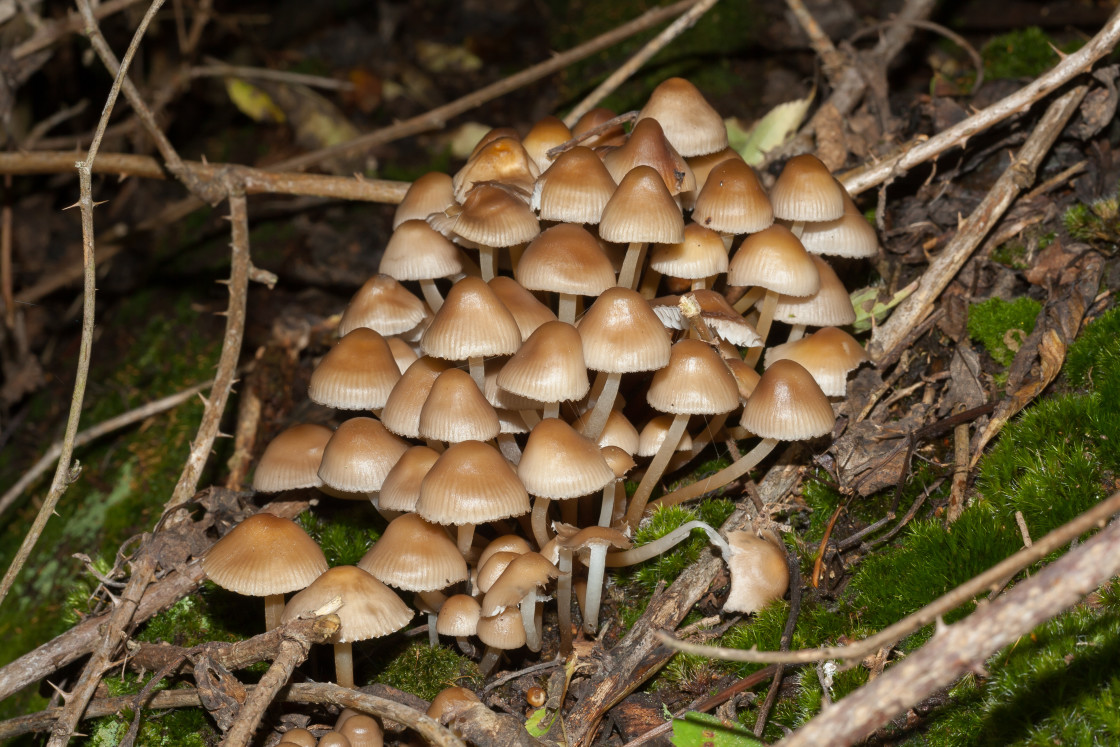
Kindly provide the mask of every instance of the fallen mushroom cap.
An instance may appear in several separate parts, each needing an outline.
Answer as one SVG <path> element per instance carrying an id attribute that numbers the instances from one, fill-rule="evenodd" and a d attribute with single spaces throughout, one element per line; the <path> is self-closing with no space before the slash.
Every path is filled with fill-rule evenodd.
<path id="1" fill-rule="evenodd" d="M 742 531 L 728 532 L 727 538 L 731 553 L 728 564 L 731 578 L 731 589 L 723 610 L 728 612 L 755 613 L 770 602 L 783 597 L 789 585 L 789 572 L 786 555 L 774 537 L 762 538 L 750 532 Z"/>

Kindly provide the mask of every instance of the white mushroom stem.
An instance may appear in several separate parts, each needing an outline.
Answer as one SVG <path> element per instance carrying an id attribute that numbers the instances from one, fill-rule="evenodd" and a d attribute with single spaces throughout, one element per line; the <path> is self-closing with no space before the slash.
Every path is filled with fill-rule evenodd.
<path id="1" fill-rule="evenodd" d="M 497 256 L 497 250 L 493 247 L 479 245 L 479 263 L 481 272 L 481 276 L 484 281 L 488 282 L 494 278 L 496 274 Z"/>
<path id="2" fill-rule="evenodd" d="M 652 507 L 673 506 L 693 499 L 724 486 L 745 474 L 765 458 L 775 448 L 779 441 L 772 438 L 764 438 L 752 449 L 733 464 L 706 478 L 701 479 L 678 490 L 665 495 L 653 502 Z"/>
<path id="3" fill-rule="evenodd" d="M 788 337 L 787 342 L 793 342 L 803 338 L 806 330 L 806 325 L 802 324 L 794 324 L 792 327 Z"/>
<path id="4" fill-rule="evenodd" d="M 538 547 L 543 548 L 548 542 L 550 538 L 547 529 L 547 516 L 550 503 L 550 499 L 538 496 L 535 501 L 533 506 L 531 519 L 532 523 L 533 535 Z"/>
<path id="5" fill-rule="evenodd" d="M 532 652 L 539 652 L 542 646 L 542 634 L 543 618 L 539 596 L 534 588 L 521 600 L 520 609 L 522 617 L 522 623 L 525 630 L 526 645 Z"/>
<path id="6" fill-rule="evenodd" d="M 558 620 L 560 639 L 560 655 L 565 656 L 572 651 L 571 606 L 572 576 L 572 552 L 570 548 L 560 547 L 558 555 L 557 567 L 559 572 L 557 583 Z"/>
<path id="7" fill-rule="evenodd" d="M 598 526 L 606 528 L 611 526 L 611 521 L 613 514 L 616 492 L 621 481 L 613 481 L 603 488 Z"/>
<path id="8" fill-rule="evenodd" d="M 631 527 L 636 527 L 644 512 L 650 496 L 654 488 L 662 476 L 671 456 L 674 452 L 680 441 L 689 420 L 689 415 L 684 413 L 676 414 L 658 450 L 646 471 L 635 493 L 631 499 L 630 505 L 624 518 L 624 523 Z"/>
<path id="9" fill-rule="evenodd" d="M 617 285 L 624 287 L 633 289 L 637 280 L 638 268 L 642 263 L 646 250 L 647 244 L 642 242 L 631 242 L 627 249 L 622 267 L 619 274 Z"/>
<path id="10" fill-rule="evenodd" d="M 731 413 L 726 413 L 716 416 L 704 426 L 703 430 L 692 438 L 692 447 L 686 452 L 675 454 L 668 469 L 670 473 L 690 462 L 709 444 L 714 441 L 722 429 Z"/>
<path id="11" fill-rule="evenodd" d="M 265 621 L 266 631 L 270 631 L 280 626 L 281 617 L 285 604 L 284 594 L 276 594 L 265 596 Z"/>
<path id="12" fill-rule="evenodd" d="M 732 307 L 742 315 L 751 308 L 762 296 L 764 289 L 760 286 L 754 286 L 743 295 Z"/>
<path id="13" fill-rule="evenodd" d="M 768 336 L 779 296 L 776 291 L 767 289 L 760 309 L 760 316 L 755 329 L 764 343 Z M 756 365 L 765 345 L 750 348 L 744 358 L 745 363 L 752 368 Z"/>
<path id="14" fill-rule="evenodd" d="M 590 553 L 585 598 L 586 604 L 584 618 L 584 630 L 593 636 L 597 631 L 598 615 L 601 601 L 605 571 L 606 552 L 608 547 L 606 543 L 596 543 L 591 545 L 589 549 Z"/>
<path id="15" fill-rule="evenodd" d="M 541 415 L 535 410 L 524 409 L 518 411 L 527 428 L 531 429 L 539 423 L 541 419 Z"/>
<path id="16" fill-rule="evenodd" d="M 480 674 L 484 677 L 488 675 L 497 664 L 502 654 L 502 650 L 492 646 L 487 646 L 484 654 L 479 664 L 479 668 Z"/>
<path id="17" fill-rule="evenodd" d="M 702 529 L 709 537 L 713 545 L 719 549 L 726 563 L 730 555 L 730 549 L 726 540 L 712 527 L 701 521 L 689 521 L 660 538 L 641 546 L 628 550 L 605 555 L 605 566 L 613 568 L 629 566 L 640 563 L 662 554 L 688 537 L 693 529 Z M 588 603 L 590 607 L 591 586 L 590 581 L 591 570 L 589 569 Z"/>
<path id="18" fill-rule="evenodd" d="M 656 297 L 662 274 L 651 268 L 647 268 L 639 290 L 640 295 L 647 299 L 651 299 Z"/>
<path id="19" fill-rule="evenodd" d="M 336 682 L 339 686 L 353 689 L 355 685 L 354 678 L 352 644 L 349 642 L 334 644 L 334 651 L 336 671 Z"/>
<path id="20" fill-rule="evenodd" d="M 447 598 L 441 591 L 420 591 L 417 595 L 423 603 L 428 609 L 427 615 L 428 623 L 428 634 L 430 646 L 435 647 L 439 645 L 437 626 L 438 622 L 438 612 Z"/>
<path id="21" fill-rule="evenodd" d="M 458 542 L 458 549 L 465 559 L 470 555 L 472 546 L 475 528 L 475 524 L 464 524 L 458 526 L 457 536 Z"/>
<path id="22" fill-rule="evenodd" d="M 559 412 L 560 402 L 546 402 L 544 405 L 542 415 L 542 419 L 555 418 L 559 418 Z"/>
<path id="23" fill-rule="evenodd" d="M 577 298 L 575 294 L 560 292 L 558 295 L 558 310 L 557 317 L 559 321 L 574 325 L 575 321 Z"/>
<path id="24" fill-rule="evenodd" d="M 425 300 L 433 313 L 440 309 L 444 300 L 437 287 L 434 279 L 421 279 L 419 282 Z"/>
<path id="25" fill-rule="evenodd" d="M 602 386 L 596 400 L 595 405 L 586 421 L 585 434 L 589 439 L 597 442 L 603 430 L 611 412 L 618 393 L 621 377 L 621 373 L 611 373 L 601 372 L 597 375 L 596 382 L 602 379 Z"/>
<path id="26" fill-rule="evenodd" d="M 486 391 L 485 386 L 485 379 L 484 358 L 481 356 L 472 356 L 468 358 L 469 372 L 472 378 L 478 387 L 480 392 Z"/>
<path id="27" fill-rule="evenodd" d="M 522 454 L 521 450 L 513 434 L 506 433 L 502 433 L 498 435 L 496 440 L 500 451 L 505 459 L 515 466 L 518 465 Z"/>

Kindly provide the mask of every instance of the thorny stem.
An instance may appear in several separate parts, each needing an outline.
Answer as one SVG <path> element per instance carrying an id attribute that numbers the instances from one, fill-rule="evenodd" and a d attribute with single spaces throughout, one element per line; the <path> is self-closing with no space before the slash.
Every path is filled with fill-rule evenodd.
<path id="1" fill-rule="evenodd" d="M 82 332 L 75 381 L 67 423 L 55 475 L 47 495 L 29 531 L 0 583 L 0 605 L 4 601 L 17 575 L 27 560 L 55 507 L 68 486 L 78 478 L 80 467 L 70 463 L 81 414 L 91 355 L 94 326 L 96 279 L 92 185 L 92 166 L 129 65 L 149 24 L 162 4 L 162 0 L 154 0 L 137 29 L 113 82 L 86 159 L 77 164 L 80 192 L 79 203 L 83 240 L 84 286 Z M 87 32 L 97 24 L 92 18 L 87 20 Z"/>

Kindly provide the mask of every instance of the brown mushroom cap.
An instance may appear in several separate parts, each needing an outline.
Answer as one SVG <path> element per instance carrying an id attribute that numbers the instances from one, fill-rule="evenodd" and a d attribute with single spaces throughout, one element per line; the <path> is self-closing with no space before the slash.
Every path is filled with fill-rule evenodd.
<path id="1" fill-rule="evenodd" d="M 312 373 L 308 391 L 309 398 L 314 402 L 338 409 L 357 410 L 380 410 L 401 374 L 389 345 L 377 331 L 359 326 L 347 334 L 325 355 Z"/>
<path id="2" fill-rule="evenodd" d="M 448 360 L 464 360 L 473 356 L 509 355 L 517 351 L 521 343 L 520 329 L 513 317 L 487 284 L 478 277 L 467 276 L 452 286 L 443 304 L 422 336 L 421 343 L 425 353 L 431 356 Z"/>
<path id="3" fill-rule="evenodd" d="M 275 492 L 320 486 L 322 482 L 317 473 L 324 448 L 333 432 L 325 426 L 313 424 L 297 424 L 283 431 L 270 442 L 263 453 L 254 473 L 253 488 L 260 492 Z"/>
<path id="4" fill-rule="evenodd" d="M 470 636 L 475 635 L 481 612 L 480 603 L 474 598 L 466 594 L 456 594 L 448 598 L 440 608 L 437 620 L 437 631 L 439 635 L 460 636 Z"/>
<path id="5" fill-rule="evenodd" d="M 453 686 L 444 689 L 438 693 L 427 710 L 426 715 L 442 723 L 441 718 L 448 708 L 460 703 L 476 703 L 480 702 L 478 698 L 471 690 L 458 686 Z"/>
<path id="6" fill-rule="evenodd" d="M 458 248 L 423 220 L 413 219 L 401 223 L 394 231 L 387 243 L 379 265 L 379 271 L 398 280 L 413 280 L 432 279 L 452 276 L 462 271 L 462 264 Z"/>
<path id="7" fill-rule="evenodd" d="M 625 144 L 605 154 L 603 161 L 613 179 L 621 185 L 628 173 L 639 166 L 647 166 L 656 171 L 670 196 L 695 190 L 695 179 L 690 168 L 685 160 L 670 143 L 658 121 L 648 118 L 637 121 Z"/>
<path id="8" fill-rule="evenodd" d="M 448 230 L 470 242 L 491 247 L 508 247 L 529 241 L 541 231 L 538 220 L 524 201 L 506 189 L 491 183 L 482 183 L 474 187 L 464 201 L 461 208 L 454 208 L 447 212 L 428 217 L 428 222 L 437 230 L 444 234 Z M 530 180 L 528 190 L 533 185 Z"/>
<path id="9" fill-rule="evenodd" d="M 639 438 L 638 447 L 635 452 L 636 456 L 649 458 L 656 455 L 665 439 L 669 429 L 673 422 L 674 415 L 665 414 L 651 418 L 639 432 Z M 675 449 L 677 451 L 686 451 L 692 448 L 692 438 L 686 431 L 681 437 Z"/>
<path id="10" fill-rule="evenodd" d="M 603 429 L 596 442 L 601 449 L 608 446 L 614 446 L 631 455 L 637 451 L 639 438 L 638 431 L 634 425 L 618 410 L 612 410 L 608 415 Z M 585 436 L 589 436 L 586 430 L 588 413 L 584 413 L 575 423 L 576 430 Z"/>
<path id="11" fill-rule="evenodd" d="M 520 331 L 522 340 L 527 339 L 538 327 L 547 322 L 556 320 L 556 315 L 544 304 L 512 277 L 498 275 L 488 281 L 488 285 L 513 317 Z"/>
<path id="12" fill-rule="evenodd" d="M 607 203 L 618 186 L 599 157 L 587 147 L 577 146 L 561 154 L 556 160 L 537 180 L 530 205 L 532 209 L 537 210 L 541 219 L 574 223 L 597 224 Z"/>
<path id="13" fill-rule="evenodd" d="M 428 521 L 446 525 L 478 524 L 528 513 L 531 508 L 525 488 L 510 465 L 493 446 L 477 441 L 466 441 L 449 446 L 428 472 L 421 484 L 421 494 L 416 511 Z"/>
<path id="14" fill-rule="evenodd" d="M 588 368 L 598 371 L 625 373 L 655 370 L 668 364 L 670 352 L 670 337 L 645 299 L 637 292 L 626 288 L 614 287 L 602 293 L 579 322 L 577 326 L 583 343 L 584 358 Z"/>
<path id="15" fill-rule="evenodd" d="M 373 717 L 363 714 L 355 714 L 336 727 L 337 732 L 348 739 L 351 747 L 383 747 L 384 742 L 382 729 Z"/>
<path id="16" fill-rule="evenodd" d="M 805 154 L 793 157 L 787 162 L 770 193 L 770 198 L 775 218 L 807 222 L 836 220 L 842 216 L 844 211 L 843 192 L 826 167 L 815 155 Z"/>
<path id="17" fill-rule="evenodd" d="M 508 608 L 517 606 L 531 591 L 546 586 L 550 579 L 558 577 L 559 573 L 556 567 L 539 553 L 530 552 L 519 555 L 513 559 L 485 594 L 481 607 L 482 616 L 490 617 Z"/>
<path id="18" fill-rule="evenodd" d="M 714 231 L 696 223 L 689 222 L 684 229 L 684 240 L 678 243 L 666 244 L 657 244 L 652 250 L 648 264 L 650 268 L 670 277 L 689 279 L 700 279 L 726 272 L 728 268 L 728 253 L 720 236 Z"/>
<path id="19" fill-rule="evenodd" d="M 765 356 L 765 366 L 769 367 L 778 360 L 787 359 L 795 361 L 805 367 L 817 382 L 828 397 L 842 397 L 845 393 L 848 373 L 870 359 L 858 341 L 846 332 L 835 327 L 826 327 L 805 338 L 775 346 L 767 350 Z"/>
<path id="20" fill-rule="evenodd" d="M 356 565 L 388 585 L 407 591 L 434 591 L 467 579 L 468 573 L 465 561 L 442 527 L 425 521 L 419 514 L 402 514 L 390 522 L 382 535 Z"/>
<path id="21" fill-rule="evenodd" d="M 211 547 L 202 560 L 202 567 L 208 578 L 222 588 L 248 596 L 266 596 L 286 593 L 303 589 L 327 570 L 327 562 L 320 547 L 295 522 L 267 513 L 258 513 L 247 518 Z"/>
<path id="22" fill-rule="evenodd" d="M 600 490 L 615 479 L 614 474 L 594 442 L 581 435 L 565 422 L 556 418 L 546 418 L 538 423 L 531 431 L 518 466 L 518 473 L 527 490 L 534 495 L 555 499 L 575 498 Z"/>
<path id="23" fill-rule="evenodd" d="M 680 414 L 709 415 L 728 413 L 739 406 L 738 389 L 734 379 L 715 351 L 707 344 L 695 339 L 682 339 L 673 345 L 669 364 L 655 373 L 647 393 L 647 402 L 655 409 L 664 413 Z"/>
<path id="24" fill-rule="evenodd" d="M 425 355 L 408 367 L 394 387 L 387 400 L 381 414 L 382 423 L 392 432 L 408 438 L 419 438 L 419 420 L 421 411 L 433 384 L 440 373 L 449 368 L 451 364 L 447 361 Z"/>
<path id="25" fill-rule="evenodd" d="M 495 649 L 508 650 L 517 649 L 526 644 L 526 638 L 521 615 L 517 607 L 511 607 L 491 617 L 480 617 L 477 634 L 482 643 Z"/>
<path id="26" fill-rule="evenodd" d="M 519 535 L 513 534 L 499 536 L 488 543 L 479 556 L 477 564 L 480 569 L 485 563 L 494 553 L 507 551 L 519 554 L 531 551 L 532 547 L 527 540 Z"/>
<path id="27" fill-rule="evenodd" d="M 377 274 L 368 279 L 350 301 L 339 322 L 339 335 L 345 335 L 359 327 L 367 327 L 385 335 L 396 335 L 413 329 L 423 321 L 428 312 L 424 303 L 405 288 L 395 279 L 389 275 Z"/>
<path id="28" fill-rule="evenodd" d="M 728 284 L 740 286 L 759 286 L 785 295 L 803 297 L 816 292 L 820 284 L 819 273 L 814 262 L 795 235 L 783 225 L 775 224 L 764 230 L 748 235 L 731 260 L 728 272 Z"/>
<path id="29" fill-rule="evenodd" d="M 743 407 L 742 426 L 760 437 L 791 441 L 817 437 L 831 433 L 835 420 L 831 404 L 807 370 L 801 365 L 790 360 L 777 360 L 766 370 Z"/>
<path id="30" fill-rule="evenodd" d="M 860 212 L 850 196 L 844 191 L 844 214 L 838 219 L 831 221 L 806 223 L 800 239 L 808 252 L 816 254 L 854 258 L 872 257 L 878 253 L 879 243 L 874 227 Z"/>
<path id="31" fill-rule="evenodd" d="M 769 198 L 751 167 L 741 160 L 729 159 L 717 164 L 709 173 L 703 187 L 696 196 L 692 219 L 697 223 L 716 231 L 733 234 L 753 233 L 767 228 L 773 223 L 774 217 Z"/>
<path id="32" fill-rule="evenodd" d="M 855 321 L 856 314 L 847 290 L 827 261 L 816 255 L 808 255 L 817 269 L 821 287 L 814 293 L 806 297 L 780 296 L 774 311 L 774 319 L 789 324 L 799 324 L 816 327 L 849 325 Z"/>
<path id="33" fill-rule="evenodd" d="M 281 744 L 286 744 L 295 745 L 298 747 L 316 747 L 317 741 L 313 734 L 310 731 L 300 728 L 288 730 L 281 735 Z"/>
<path id="34" fill-rule="evenodd" d="M 285 623 L 322 608 L 337 597 L 342 597 L 342 605 L 337 611 L 342 624 L 330 643 L 346 643 L 384 636 L 401 629 L 410 621 L 414 613 L 394 592 L 367 572 L 354 566 L 338 566 L 325 572 L 288 602 L 281 619 Z"/>
<path id="35" fill-rule="evenodd" d="M 604 208 L 599 224 L 599 236 L 607 241 L 625 243 L 671 243 L 683 241 L 684 222 L 680 209 L 676 204 L 657 171 L 647 165 L 640 165 L 626 172 L 615 192 Z"/>
<path id="36" fill-rule="evenodd" d="M 536 122 L 521 141 L 522 146 L 540 172 L 544 172 L 554 161 L 547 156 L 548 151 L 569 141 L 572 137 L 572 133 L 562 120 L 552 115 L 547 115 Z"/>
<path id="37" fill-rule="evenodd" d="M 473 380 L 464 370 L 451 368 L 444 371 L 434 381 L 420 414 L 419 431 L 421 437 L 452 443 L 469 440 L 486 441 L 496 437 L 501 429 L 497 414 Z"/>
<path id="38" fill-rule="evenodd" d="M 541 402 L 557 402 L 581 399 L 590 388 L 580 335 L 572 325 L 559 321 L 552 321 L 538 327 L 515 354 L 505 363 L 497 377 L 498 387 L 517 395 Z"/>
<path id="39" fill-rule="evenodd" d="M 674 77 L 665 80 L 654 89 L 649 99 L 638 115 L 639 122 L 647 118 L 657 119 L 667 139 L 682 156 L 695 156 L 716 152 L 728 146 L 727 130 L 722 118 L 693 84 L 682 78 Z"/>
<path id="40" fill-rule="evenodd" d="M 382 510 L 403 511 L 414 511 L 420 492 L 420 486 L 423 478 L 439 456 L 438 452 L 426 446 L 420 445 L 410 447 L 400 458 L 386 476 L 378 497 L 378 505 Z"/>
<path id="41" fill-rule="evenodd" d="M 546 230 L 529 243 L 515 270 L 516 280 L 528 290 L 564 293 L 576 295 L 597 296 L 616 284 L 616 277 L 609 259 L 593 236 L 580 226 L 562 222 Z"/>
<path id="42" fill-rule="evenodd" d="M 755 613 L 770 602 L 783 597 L 788 587 L 789 573 L 786 555 L 775 538 L 761 538 L 750 532 L 741 531 L 728 532 L 727 538 L 731 553 L 728 564 L 731 578 L 731 587 L 728 599 L 723 609 L 727 612 Z"/>
<path id="43" fill-rule="evenodd" d="M 365 493 L 378 491 L 389 471 L 410 445 L 391 433 L 375 418 L 356 417 L 343 422 L 334 433 L 325 448 L 318 473 L 325 485 L 340 491 Z"/>
<path id="44" fill-rule="evenodd" d="M 465 206 L 475 188 L 485 182 L 501 182 L 527 191 L 531 190 L 533 182 L 539 174 L 539 169 L 516 137 L 504 137 L 500 136 L 488 141 L 481 141 L 465 165 L 452 178 L 453 193 L 455 198 Z"/>
<path id="45" fill-rule="evenodd" d="M 486 593 L 502 574 L 512 561 L 522 553 L 517 551 L 498 551 L 491 554 L 485 561 L 478 564 L 476 578 L 476 587 L 479 592 Z"/>
<path id="46" fill-rule="evenodd" d="M 455 203 L 451 176 L 442 172 L 429 172 L 416 179 L 410 186 L 401 202 L 396 209 L 393 222 L 394 230 L 403 222 L 410 219 L 425 219 L 429 214 L 441 212 Z"/>

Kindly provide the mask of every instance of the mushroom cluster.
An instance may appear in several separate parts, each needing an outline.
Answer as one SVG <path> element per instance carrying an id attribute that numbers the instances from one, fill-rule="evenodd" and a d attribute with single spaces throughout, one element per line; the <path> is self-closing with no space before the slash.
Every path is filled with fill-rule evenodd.
<path id="1" fill-rule="evenodd" d="M 365 635 L 366 623 L 347 623 L 345 608 L 373 606 L 350 590 L 366 579 L 416 595 L 416 605 L 429 616 L 430 634 L 482 640 L 484 670 L 506 649 L 541 646 L 541 602 L 556 589 L 562 649 L 571 647 L 572 596 L 580 597 L 585 630 L 596 631 L 605 568 L 641 561 L 666 545 L 630 550 L 628 536 L 646 513 L 664 475 L 685 466 L 716 438 L 757 439 L 755 447 L 721 472 L 654 501 L 676 504 L 718 489 L 756 466 L 779 442 L 817 438 L 833 430 L 832 398 L 843 395 L 847 373 L 867 359 L 857 341 L 839 329 L 856 318 L 846 290 L 823 256 L 870 257 L 878 248 L 874 232 L 824 165 L 811 154 L 790 158 L 770 190 L 728 144 L 724 121 L 693 85 L 676 77 L 658 85 L 628 134 L 611 113 L 596 109 L 570 129 L 553 116 L 540 120 L 524 138 L 506 127 L 490 131 L 455 175 L 432 173 L 415 181 L 397 211 L 378 272 L 360 288 L 340 317 L 339 340 L 313 371 L 309 395 L 312 401 L 353 414 L 334 430 L 297 424 L 270 443 L 254 476 L 258 491 L 318 487 L 332 496 L 369 501 L 390 523 L 372 550 L 329 591 L 303 591 L 290 601 L 284 618 L 314 610 L 332 595 L 343 597 L 340 647 Z M 749 610 L 784 593 L 785 585 L 769 578 L 778 567 L 774 538 L 725 540 L 708 528 L 737 574 L 735 609 Z M 405 614 L 390 603 L 378 629 L 404 625 Z M 740 594 L 751 574 L 768 577 L 766 590 Z M 778 322 L 790 331 L 783 343 L 766 348 Z M 639 486 L 629 498 L 622 480 L 633 471 Z"/>

